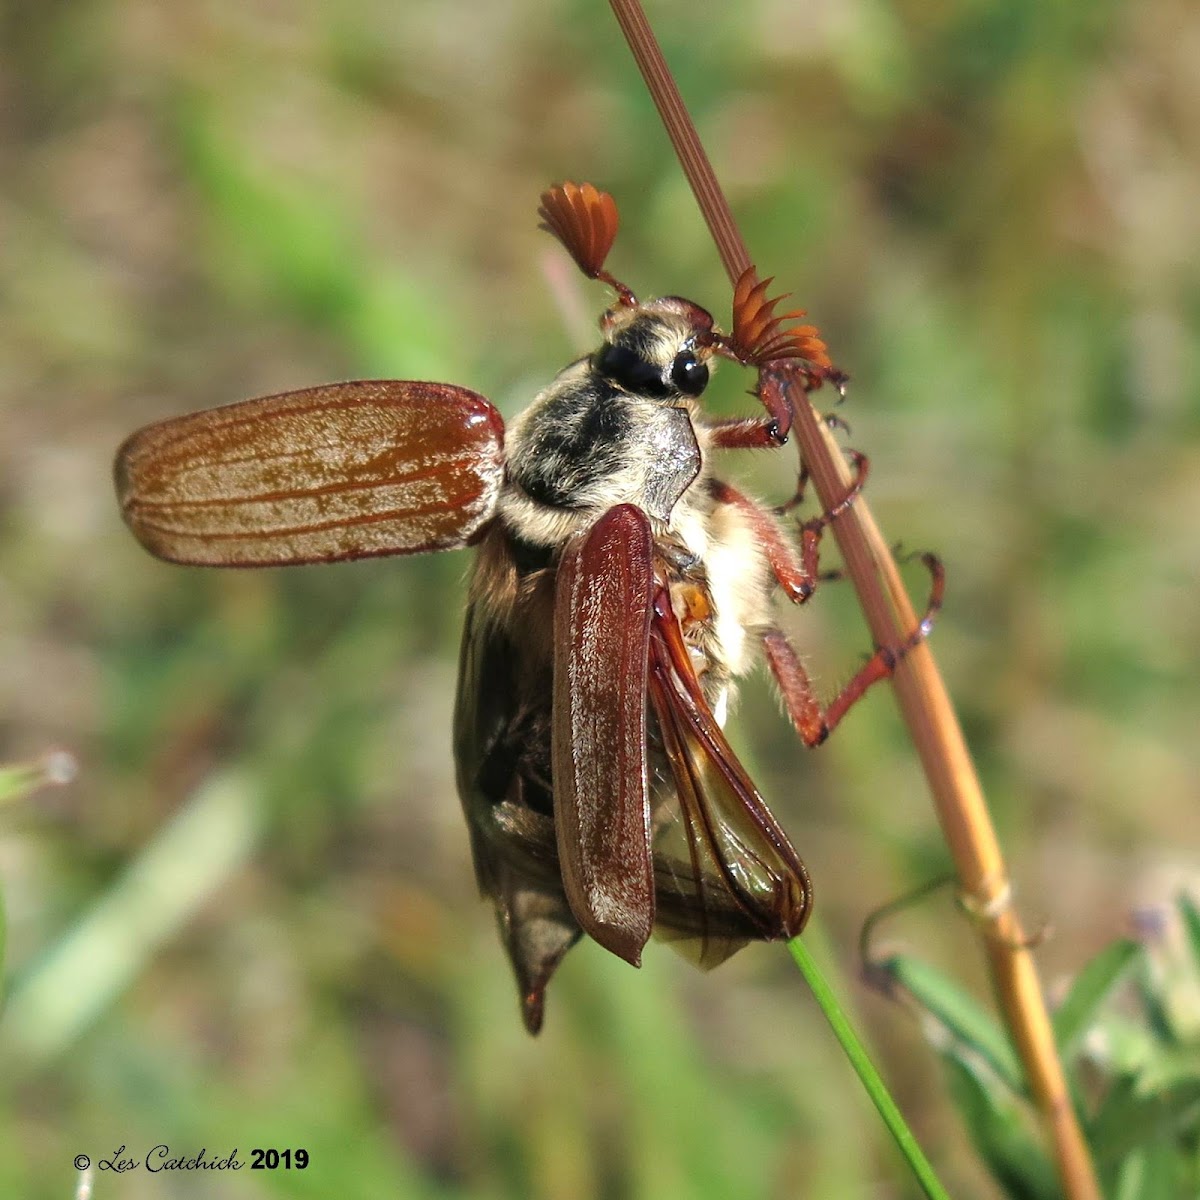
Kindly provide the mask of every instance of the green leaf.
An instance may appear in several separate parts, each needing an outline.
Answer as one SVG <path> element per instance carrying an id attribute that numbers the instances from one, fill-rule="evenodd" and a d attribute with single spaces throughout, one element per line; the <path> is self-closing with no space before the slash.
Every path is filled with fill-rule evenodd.
<path id="1" fill-rule="evenodd" d="M 904 988 L 941 1027 L 942 1037 L 929 1036 L 940 1053 L 947 1054 L 948 1046 L 938 1042 L 960 1043 L 986 1062 L 998 1078 L 1017 1096 L 1026 1096 L 1024 1076 L 1012 1047 L 1000 1026 L 979 1003 L 942 972 L 916 959 L 905 956 L 894 956 L 876 964 L 876 968 L 887 973 L 895 983 Z"/>
<path id="2" fill-rule="evenodd" d="M 1142 1150 L 1150 1143 L 1166 1137 L 1174 1138 L 1189 1129 L 1194 1130 L 1200 1115 L 1200 1078 L 1187 1080 L 1149 1095 L 1139 1094 L 1137 1081 L 1125 1080 L 1112 1089 L 1088 1129 L 1088 1139 L 1099 1164 L 1112 1166 Z"/>
<path id="3" fill-rule="evenodd" d="M 1165 1049 L 1150 1060 L 1137 1078 L 1137 1088 L 1140 1094 L 1147 1095 L 1194 1084 L 1200 1084 L 1200 1045 L 1178 1049 Z"/>
<path id="4" fill-rule="evenodd" d="M 1106 1014 L 1102 1025 L 1103 1037 L 1093 1054 L 1089 1055 L 1108 1079 L 1124 1078 L 1137 1079 L 1162 1054 L 1162 1043 L 1146 1026 L 1144 1021 L 1119 1014 Z"/>
<path id="5" fill-rule="evenodd" d="M 1161 968 L 1156 969 L 1143 959 L 1142 968 L 1137 974 L 1137 992 L 1143 1008 L 1149 1032 L 1157 1048 L 1178 1045 L 1178 1040 L 1170 1011 Z"/>
<path id="6" fill-rule="evenodd" d="M 1060 1193 L 1054 1169 L 1032 1132 L 1024 1107 L 1009 1090 L 999 1087 L 995 1076 L 980 1060 L 962 1051 L 961 1045 L 957 1051 L 949 1051 L 943 1055 L 948 1074 L 950 1089 L 976 1148 L 996 1179 L 1013 1200 L 1057 1200 Z"/>
<path id="7" fill-rule="evenodd" d="M 1177 903 L 1186 933 L 1195 969 L 1200 972 L 1200 911 L 1189 894 L 1181 892 L 1177 899 Z"/>
<path id="8" fill-rule="evenodd" d="M 1054 1015 L 1053 1022 L 1056 1041 L 1062 1054 L 1067 1055 L 1073 1048 L 1076 1042 L 1093 1022 L 1097 1010 L 1116 985 L 1122 980 L 1141 950 L 1140 944 L 1130 939 L 1120 939 L 1103 949 L 1084 966 L 1075 980 L 1067 997 Z"/>
<path id="9" fill-rule="evenodd" d="M 1178 1200 L 1183 1194 L 1178 1189 L 1178 1175 L 1175 1151 L 1168 1143 L 1159 1141 L 1142 1146 L 1131 1152 L 1121 1165 L 1114 1194 L 1116 1200 Z"/>

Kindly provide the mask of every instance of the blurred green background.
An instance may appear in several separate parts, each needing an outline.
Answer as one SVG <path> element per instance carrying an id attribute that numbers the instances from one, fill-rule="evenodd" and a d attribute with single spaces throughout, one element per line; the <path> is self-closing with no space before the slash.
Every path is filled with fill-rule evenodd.
<path id="1" fill-rule="evenodd" d="M 147 558 L 120 524 L 109 476 L 115 446 L 139 424 L 222 402 L 345 377 L 444 378 L 484 392 L 511 416 L 586 342 L 604 293 L 574 276 L 534 218 L 539 190 L 560 178 L 589 179 L 616 195 L 624 223 L 610 266 L 642 294 L 683 293 L 727 318 L 729 287 L 605 3 L 570 2 L 11 0 L 0 9 L 0 762 L 67 747 L 80 761 L 76 782 L 0 808 L 0 889 L 7 911 L 7 1011 L 0 1023 L 0 1195 L 67 1197 L 74 1155 L 240 1149 L 306 1147 L 307 1171 L 99 1175 L 94 1197 L 905 1197 L 914 1191 L 781 948 L 754 946 L 708 977 L 654 946 L 640 975 L 590 944 L 573 950 L 550 990 L 545 1034 L 527 1039 L 489 909 L 477 899 L 453 782 L 449 730 L 466 555 L 243 574 L 174 569 Z M 1200 91 L 1200 12 L 1185 0 L 662 3 L 648 7 L 758 264 L 804 303 L 853 383 L 842 414 L 873 463 L 868 497 L 889 537 L 942 553 L 950 581 L 935 644 L 983 774 L 1027 918 L 1054 926 L 1038 956 L 1052 995 L 1139 910 L 1200 884 L 1200 601 Z M 802 751 L 761 679 L 746 684 L 733 735 L 813 874 L 819 900 L 812 941 L 837 971 L 907 1114 L 957 1196 L 997 1196 L 975 1162 L 915 1019 L 858 984 L 854 939 L 869 911 L 946 869 L 923 783 L 889 696 L 881 689 L 815 754 Z M 831 585 L 790 626 L 828 693 L 868 646 L 849 588 Z M 891 925 L 905 945 L 987 994 L 970 930 L 943 897 Z M 785 497 L 794 457 L 729 465 L 763 495 Z M 720 411 L 747 411 L 746 380 L 728 368 L 712 392 Z"/>

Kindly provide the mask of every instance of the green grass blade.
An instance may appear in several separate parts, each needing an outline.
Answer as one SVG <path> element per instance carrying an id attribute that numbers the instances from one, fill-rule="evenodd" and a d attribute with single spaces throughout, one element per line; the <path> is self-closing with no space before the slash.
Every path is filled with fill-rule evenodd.
<path id="1" fill-rule="evenodd" d="M 240 868 L 259 840 L 260 805 L 255 782 L 231 770 L 208 778 L 107 891 L 41 958 L 32 963 L 16 981 L 0 1024 L 0 1042 L 13 1046 L 31 1063 L 42 1063 L 67 1049 L 119 995 L 159 948 Z"/>
<path id="2" fill-rule="evenodd" d="M 0 806 L 19 800 L 45 786 L 62 786 L 72 781 L 77 771 L 75 759 L 68 752 L 59 750 L 51 752 L 36 760 L 0 766 Z M 0 999 L 5 992 L 3 969 L 5 961 L 7 930 L 7 921 L 2 888 L 0 888 Z"/>
<path id="3" fill-rule="evenodd" d="M 948 1196 L 866 1052 L 832 990 L 799 937 L 788 941 L 788 949 L 808 984 L 832 1029 L 888 1129 L 925 1193 L 932 1200 L 948 1200 Z"/>

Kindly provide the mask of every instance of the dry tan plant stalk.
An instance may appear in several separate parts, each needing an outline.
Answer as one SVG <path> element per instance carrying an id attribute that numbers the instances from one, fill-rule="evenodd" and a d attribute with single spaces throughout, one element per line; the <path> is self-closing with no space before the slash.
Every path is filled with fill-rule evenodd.
<path id="1" fill-rule="evenodd" d="M 1072 1106 L 1028 940 L 1011 900 L 1011 885 L 974 765 L 944 684 L 927 643 L 922 643 L 899 664 L 894 677 L 895 694 L 925 770 L 943 833 L 954 860 L 963 897 L 983 940 L 999 1005 L 1026 1072 L 1029 1086 L 1053 1149 L 1067 1200 L 1101 1200 L 1091 1156 Z M 638 0 L 609 0 L 665 126 L 733 283 L 752 262 L 688 113 Z M 862 497 L 832 521 L 832 528 L 876 645 L 898 645 L 918 622 L 893 557 Z M 832 509 L 850 486 L 850 472 L 827 427 L 806 399 L 803 370 L 786 364 L 773 368 L 790 377 L 798 449 L 824 508 Z"/>

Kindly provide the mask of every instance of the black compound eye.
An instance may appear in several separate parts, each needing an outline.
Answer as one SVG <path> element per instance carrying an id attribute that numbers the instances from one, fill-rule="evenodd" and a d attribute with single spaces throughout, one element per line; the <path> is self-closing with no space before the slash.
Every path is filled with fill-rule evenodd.
<path id="1" fill-rule="evenodd" d="M 677 355 L 672 366 L 671 374 L 672 382 L 681 394 L 691 396 L 699 396 L 707 386 L 710 375 L 708 366 L 698 362 L 692 351 L 684 351 Z"/>
<path id="2" fill-rule="evenodd" d="M 604 376 L 631 392 L 655 398 L 664 398 L 670 393 L 663 381 L 661 369 L 626 347 L 618 344 L 607 344 L 599 351 L 594 360 L 596 369 Z"/>

